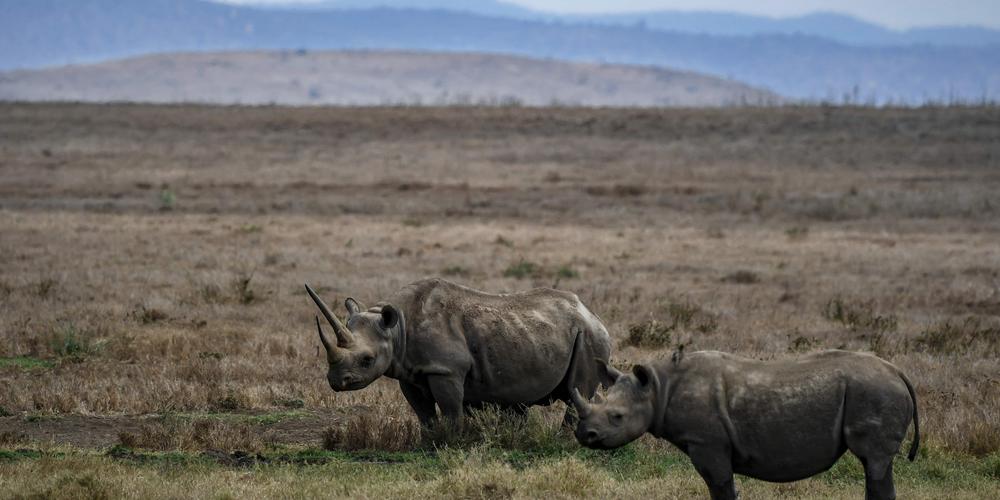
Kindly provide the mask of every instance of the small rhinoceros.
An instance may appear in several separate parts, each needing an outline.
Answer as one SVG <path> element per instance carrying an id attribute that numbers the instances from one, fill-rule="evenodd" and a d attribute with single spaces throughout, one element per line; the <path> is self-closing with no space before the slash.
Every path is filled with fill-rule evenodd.
<path id="1" fill-rule="evenodd" d="M 336 333 L 336 343 L 331 343 L 316 320 L 329 363 L 328 380 L 334 392 L 362 389 L 383 375 L 398 380 L 402 393 L 423 425 L 437 418 L 436 404 L 443 416 L 454 421 L 462 417 L 464 408 L 491 404 L 521 412 L 531 405 L 546 405 L 559 399 L 569 404 L 572 389 L 592 396 L 599 384 L 611 385 L 602 364 L 609 360 L 611 343 L 609 334 L 599 319 L 572 293 L 548 289 L 498 295 L 484 293 L 440 279 L 428 279 L 409 284 L 376 306 L 367 310 L 351 297 L 345 303 L 349 315 L 344 325 L 307 284 L 305 288 Z M 567 410 L 567 423 L 571 424 L 573 414 Z"/>
<path id="2" fill-rule="evenodd" d="M 867 499 L 890 499 L 896 497 L 891 466 L 913 418 L 914 436 L 908 456 L 912 462 L 919 446 L 919 428 L 915 395 L 911 384 L 900 370 L 888 362 L 869 354 L 832 350 L 795 359 L 761 362 L 718 352 L 675 353 L 673 358 L 650 365 L 636 364 L 631 374 L 622 374 L 609 367 L 607 376 L 616 380 L 603 401 L 591 403 L 575 392 L 572 397 L 580 415 L 576 436 L 581 445 L 604 449 L 620 447 L 647 432 L 671 442 L 687 455 L 708 486 L 713 499 L 736 499 L 733 473 L 773 482 L 787 482 L 803 479 L 829 469 L 848 449 L 864 464 Z"/>

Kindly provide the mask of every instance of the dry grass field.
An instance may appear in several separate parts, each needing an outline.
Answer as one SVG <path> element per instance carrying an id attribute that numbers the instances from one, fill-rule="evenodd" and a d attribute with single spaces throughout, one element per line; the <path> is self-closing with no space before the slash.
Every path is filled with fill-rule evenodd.
<path id="1" fill-rule="evenodd" d="M 900 366 L 916 384 L 924 445 L 916 463 L 896 460 L 901 498 L 986 498 L 996 494 L 1000 471 L 1000 109 L 990 108 L 861 109 L 832 107 L 665 110 L 479 108 L 261 108 L 6 103 L 0 109 L 0 497 L 244 497 L 293 496 L 506 498 L 591 496 L 687 498 L 705 494 L 701 481 L 681 453 L 649 438 L 614 452 L 583 451 L 558 427 L 562 406 L 533 410 L 523 423 L 485 412 L 476 416 L 476 438 L 430 448 L 395 385 L 386 379 L 354 394 L 330 392 L 312 321 L 315 312 L 301 285 L 309 282 L 334 305 L 350 295 L 368 303 L 419 277 L 440 276 L 493 292 L 552 286 L 573 291 L 604 320 L 616 341 L 615 361 L 622 364 L 669 354 L 674 348 L 715 349 L 766 359 L 830 348 L 873 351 Z M 848 458 L 818 478 L 780 486 L 741 478 L 744 497 L 861 498 L 864 483 L 857 460 Z"/>

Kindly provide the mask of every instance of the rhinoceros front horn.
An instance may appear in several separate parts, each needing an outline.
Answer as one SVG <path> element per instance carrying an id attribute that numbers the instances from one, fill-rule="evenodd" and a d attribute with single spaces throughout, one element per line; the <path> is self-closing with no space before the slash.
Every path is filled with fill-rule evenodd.
<path id="1" fill-rule="evenodd" d="M 323 315 L 333 328 L 337 339 L 337 346 L 343 348 L 348 348 L 354 344 L 354 340 L 350 331 L 336 316 L 309 285 L 305 285 L 306 290 L 318 307 Z M 333 352 L 330 348 L 329 343 L 324 340 L 324 344 L 327 348 L 328 352 Z M 322 330 L 320 330 L 321 338 L 326 338 L 322 336 Z"/>
<path id="2" fill-rule="evenodd" d="M 574 405 L 575 406 L 580 417 L 585 417 L 589 414 L 591 409 L 589 403 L 582 396 L 577 388 L 574 388 L 571 394 L 571 398 Z"/>

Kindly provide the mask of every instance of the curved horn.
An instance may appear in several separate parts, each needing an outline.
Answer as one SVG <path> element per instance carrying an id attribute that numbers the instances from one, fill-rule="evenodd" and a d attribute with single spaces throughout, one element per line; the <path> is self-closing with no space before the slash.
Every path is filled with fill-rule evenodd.
<path id="1" fill-rule="evenodd" d="M 337 357 L 337 346 L 331 344 L 327 337 L 325 335 L 322 329 L 320 321 L 318 316 L 315 316 L 316 324 L 320 339 L 328 355 L 328 359 L 332 358 Z"/>
<path id="2" fill-rule="evenodd" d="M 580 417 L 585 417 L 589 414 L 591 409 L 589 404 L 582 396 L 577 388 L 574 388 L 571 394 L 571 398 L 574 405 L 575 406 Z"/>
<path id="3" fill-rule="evenodd" d="M 305 287 L 308 293 L 320 310 L 323 315 L 333 328 L 338 341 L 337 343 L 339 347 L 350 347 L 355 342 L 350 331 L 336 316 L 322 300 L 307 283 Z"/>

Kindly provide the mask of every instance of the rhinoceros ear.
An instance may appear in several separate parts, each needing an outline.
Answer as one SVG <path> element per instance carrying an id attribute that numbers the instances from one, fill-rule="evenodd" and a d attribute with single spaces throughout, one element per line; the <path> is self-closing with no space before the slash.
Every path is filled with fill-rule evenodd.
<path id="1" fill-rule="evenodd" d="M 621 372 L 610 365 L 607 361 L 600 358 L 595 358 L 599 371 L 599 375 L 604 383 L 605 387 L 609 387 L 622 376 Z"/>
<path id="2" fill-rule="evenodd" d="M 345 301 L 345 306 L 351 316 L 355 315 L 360 313 L 363 309 L 360 303 L 356 299 L 352 298 L 347 298 Z"/>
<path id="3" fill-rule="evenodd" d="M 643 364 L 636 364 L 633 368 L 633 373 L 636 377 L 642 389 L 650 389 L 655 379 L 655 374 L 651 368 Z"/>
<path id="4" fill-rule="evenodd" d="M 387 330 L 394 328 L 399 325 L 401 314 L 395 307 L 390 304 L 382 305 L 381 316 L 382 326 Z"/>

